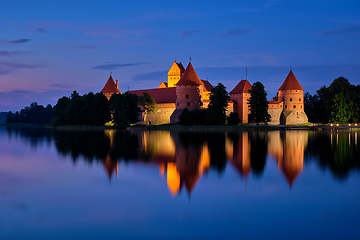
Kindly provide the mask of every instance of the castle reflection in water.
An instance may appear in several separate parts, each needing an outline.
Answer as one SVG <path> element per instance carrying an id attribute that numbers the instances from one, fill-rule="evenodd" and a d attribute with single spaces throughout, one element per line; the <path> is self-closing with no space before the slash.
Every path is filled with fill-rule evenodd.
<path id="1" fill-rule="evenodd" d="M 278 167 L 291 187 L 303 168 L 304 154 L 304 150 L 307 145 L 308 136 L 308 132 L 304 131 L 292 131 L 286 132 L 272 131 L 270 132 L 260 132 L 254 134 L 247 132 L 242 132 L 235 135 L 225 134 L 225 142 L 218 141 L 225 146 L 217 146 L 217 148 L 225 149 L 226 158 L 237 171 L 241 177 L 247 178 L 251 171 L 252 160 L 257 161 L 254 165 L 256 170 L 260 170 L 255 167 L 260 165 L 260 169 L 263 169 L 266 161 L 266 149 L 271 158 L 277 161 Z M 181 135 L 177 134 L 173 135 L 169 132 L 155 131 L 157 132 L 142 132 L 142 146 L 145 152 L 152 156 L 149 162 L 159 164 L 160 173 L 162 176 L 166 175 L 168 187 L 172 194 L 175 196 L 184 185 L 190 195 L 197 182 L 209 169 L 212 149 L 206 141 L 196 145 L 192 144 L 188 144 L 180 139 Z M 268 141 L 261 143 L 261 139 Z M 252 142 L 256 145 L 252 148 Z M 267 142 L 267 146 L 263 145 Z M 262 167 L 261 162 L 264 164 Z"/>
<path id="2" fill-rule="evenodd" d="M 168 188 L 173 197 L 185 188 L 189 195 L 194 189 L 199 179 L 211 169 L 220 172 L 224 171 L 228 163 L 236 170 L 241 178 L 247 179 L 250 174 L 261 176 L 264 171 L 267 161 L 276 161 L 279 173 L 283 175 L 290 188 L 292 187 L 303 170 L 304 161 L 316 161 L 321 168 L 329 168 L 333 176 L 341 180 L 345 178 L 351 169 L 360 170 L 360 156 L 359 135 L 356 129 L 352 131 L 259 131 L 225 132 L 155 131 L 117 131 L 113 130 L 97 131 L 43 130 L 43 131 L 27 129 L 8 129 L 9 136 L 13 137 L 19 135 L 23 138 L 30 139 L 30 144 L 36 148 L 37 142 L 46 141 L 48 144 L 53 141 L 59 154 L 71 158 L 75 163 L 80 159 L 90 162 L 101 161 L 110 180 L 118 175 L 119 162 L 139 161 L 158 166 L 160 176 L 166 178 Z"/>

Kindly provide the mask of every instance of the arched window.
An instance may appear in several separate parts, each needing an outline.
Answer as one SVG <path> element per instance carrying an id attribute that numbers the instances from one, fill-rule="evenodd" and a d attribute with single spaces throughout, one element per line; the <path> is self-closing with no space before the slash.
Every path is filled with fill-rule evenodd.
<path id="1" fill-rule="evenodd" d="M 190 98 L 189 97 L 188 93 L 186 96 L 186 99 Z"/>
<path id="2" fill-rule="evenodd" d="M 190 102 L 187 102 L 187 106 L 190 106 Z"/>
<path id="3" fill-rule="evenodd" d="M 301 102 L 301 98 L 299 98 L 300 103 Z"/>
<path id="4" fill-rule="evenodd" d="M 285 105 L 285 110 L 287 107 L 287 105 Z"/>
<path id="5" fill-rule="evenodd" d="M 295 110 L 296 106 L 296 105 L 294 105 L 293 107 Z"/>
<path id="6" fill-rule="evenodd" d="M 282 101 L 284 101 L 284 98 L 282 98 Z"/>
<path id="7" fill-rule="evenodd" d="M 290 101 L 292 101 L 292 98 L 290 98 Z"/>

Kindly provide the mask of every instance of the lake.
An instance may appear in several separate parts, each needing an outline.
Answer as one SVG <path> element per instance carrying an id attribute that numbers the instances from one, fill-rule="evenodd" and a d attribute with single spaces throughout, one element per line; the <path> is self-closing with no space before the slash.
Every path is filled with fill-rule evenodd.
<path id="1" fill-rule="evenodd" d="M 41 128 L 8 128 L 0 125 L 0 239 L 360 239 L 360 130 L 354 128 L 350 130 L 288 131 L 246 131 L 232 132 L 210 131 L 198 132 L 176 131 L 138 131 L 104 130 L 93 131 L 57 130 Z"/>

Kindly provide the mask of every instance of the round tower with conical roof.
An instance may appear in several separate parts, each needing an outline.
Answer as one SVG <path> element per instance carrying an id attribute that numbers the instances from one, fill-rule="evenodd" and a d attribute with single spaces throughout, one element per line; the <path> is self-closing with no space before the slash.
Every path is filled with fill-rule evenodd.
<path id="1" fill-rule="evenodd" d="M 199 108 L 203 106 L 203 92 L 204 84 L 199 78 L 191 63 L 190 62 L 185 71 L 176 85 L 176 109 L 184 109 L 186 108 L 190 110 Z"/>
<path id="2" fill-rule="evenodd" d="M 303 89 L 294 75 L 292 71 L 290 71 L 288 75 L 278 90 L 278 100 L 283 102 L 284 104 L 284 110 L 304 110 L 303 93 L 304 89 Z"/>
<path id="3" fill-rule="evenodd" d="M 304 111 L 304 97 L 303 92 L 304 90 L 300 84 L 291 70 L 290 71 L 286 78 L 278 90 L 278 100 L 283 102 L 283 112 L 280 121 L 281 124 L 296 124 L 305 123 L 309 121 Z"/>
<path id="4" fill-rule="evenodd" d="M 118 80 L 116 80 L 116 84 L 112 77 L 111 74 L 110 76 L 104 87 L 100 92 L 104 94 L 107 98 L 109 100 L 113 94 L 121 94 L 121 92 L 118 87 Z"/>

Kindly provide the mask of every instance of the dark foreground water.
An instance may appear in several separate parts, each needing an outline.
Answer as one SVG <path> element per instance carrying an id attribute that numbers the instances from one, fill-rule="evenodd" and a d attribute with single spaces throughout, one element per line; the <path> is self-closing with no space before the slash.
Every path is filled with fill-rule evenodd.
<path id="1" fill-rule="evenodd" d="M 44 129 L 11 129 L 0 126 L 0 239 L 360 239 L 360 131 L 332 131 L 207 132 L 130 131 L 55 131 Z"/>

